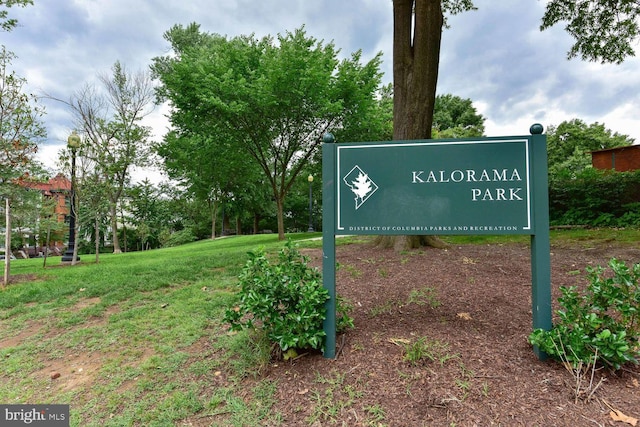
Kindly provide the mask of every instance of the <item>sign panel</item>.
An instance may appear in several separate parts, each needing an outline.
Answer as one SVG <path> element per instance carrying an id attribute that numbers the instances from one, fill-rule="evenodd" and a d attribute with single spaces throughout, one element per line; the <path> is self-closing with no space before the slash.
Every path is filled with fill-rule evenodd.
<path id="1" fill-rule="evenodd" d="M 336 234 L 439 234 L 533 234 L 530 141 L 528 137 L 486 138 L 476 140 L 418 141 L 336 144 Z"/>
<path id="2" fill-rule="evenodd" d="M 334 358 L 336 353 L 336 261 L 335 236 L 341 234 L 396 235 L 457 234 L 527 234 L 531 236 L 532 307 L 533 327 L 551 330 L 551 312 L 550 253 L 548 206 L 548 181 L 546 139 L 541 125 L 535 124 L 530 127 L 531 136 L 446 140 L 401 141 L 336 144 L 332 134 L 324 135 L 322 152 L 323 202 L 323 286 L 329 292 L 323 329 L 326 335 L 324 357 Z M 534 346 L 534 351 L 541 359 L 547 356 Z"/>

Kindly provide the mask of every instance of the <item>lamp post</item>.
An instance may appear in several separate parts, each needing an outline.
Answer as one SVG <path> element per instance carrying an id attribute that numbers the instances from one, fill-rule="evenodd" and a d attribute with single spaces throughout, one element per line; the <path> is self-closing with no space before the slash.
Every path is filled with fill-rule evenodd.
<path id="1" fill-rule="evenodd" d="M 77 210 L 76 202 L 75 185 L 76 150 L 79 148 L 81 141 L 75 130 L 68 138 L 67 145 L 72 152 L 71 161 L 71 175 L 70 206 L 69 237 L 69 241 L 68 246 L 62 258 L 62 262 L 70 262 L 79 261 L 80 259 L 75 251 L 75 233 Z"/>
<path id="2" fill-rule="evenodd" d="M 312 223 L 312 189 L 313 175 L 310 174 L 308 177 L 309 187 L 309 221 L 308 232 L 313 232 L 314 230 Z"/>

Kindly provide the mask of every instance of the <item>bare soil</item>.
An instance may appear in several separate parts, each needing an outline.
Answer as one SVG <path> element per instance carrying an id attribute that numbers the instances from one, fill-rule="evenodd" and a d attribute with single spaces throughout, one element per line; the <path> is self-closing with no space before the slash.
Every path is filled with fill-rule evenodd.
<path id="1" fill-rule="evenodd" d="M 452 246 L 449 250 L 425 249 L 402 253 L 374 248 L 369 244 L 353 244 L 337 247 L 337 292 L 354 305 L 355 328 L 338 337 L 338 354 L 335 360 L 326 359 L 320 354 L 308 354 L 291 361 L 274 363 L 267 368 L 263 377 L 248 382 L 270 379 L 279 384 L 274 410 L 282 413 L 286 426 L 573 426 L 633 425 L 633 419 L 640 418 L 640 366 L 629 366 L 615 373 L 601 368 L 577 384 L 575 374 L 556 361 L 538 359 L 526 339 L 532 330 L 530 248 L 522 244 Z M 553 310 L 558 310 L 559 286 L 586 286 L 586 266 L 606 265 L 612 256 L 632 263 L 640 262 L 639 245 L 622 247 L 611 242 L 589 247 L 551 247 Z M 407 348 L 421 340 L 427 356 L 415 363 L 407 360 Z M 320 266 L 320 249 L 303 251 L 316 265 Z"/>

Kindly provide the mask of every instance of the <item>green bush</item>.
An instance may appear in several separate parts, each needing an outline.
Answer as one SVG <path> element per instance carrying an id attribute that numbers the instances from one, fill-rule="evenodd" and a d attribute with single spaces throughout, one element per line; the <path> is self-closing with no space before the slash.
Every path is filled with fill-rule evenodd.
<path id="1" fill-rule="evenodd" d="M 587 268 L 589 283 L 585 293 L 580 294 L 575 287 L 561 287 L 562 296 L 558 299 L 562 309 L 557 311 L 559 322 L 549 331 L 535 329 L 528 340 L 549 355 L 570 363 L 575 367 L 579 364 L 601 363 L 615 370 L 620 369 L 627 362 L 637 363 L 640 356 L 640 264 L 636 264 L 630 269 L 625 263 L 614 258 L 609 263 L 612 275 L 600 266 L 593 268 Z"/>
<path id="2" fill-rule="evenodd" d="M 555 225 L 579 225 L 625 227 L 640 225 L 640 171 L 620 172 L 588 168 L 576 175 L 562 174 L 550 177 L 549 188 L 549 206 L 550 222 Z"/>
<path id="3" fill-rule="evenodd" d="M 181 230 L 174 232 L 168 235 L 163 235 L 160 239 L 163 247 L 169 247 L 178 246 L 196 241 L 196 237 L 191 228 L 186 228 Z"/>
<path id="4" fill-rule="evenodd" d="M 282 352 L 290 349 L 321 348 L 324 342 L 323 322 L 325 318 L 325 303 L 329 298 L 328 291 L 322 287 L 320 271 L 308 266 L 308 259 L 300 254 L 289 240 L 279 254 L 277 263 L 271 263 L 263 250 L 248 253 L 249 258 L 239 278 L 241 287 L 238 305 L 226 311 L 225 320 L 235 330 L 246 328 L 262 328 L 271 342 L 277 344 Z"/>

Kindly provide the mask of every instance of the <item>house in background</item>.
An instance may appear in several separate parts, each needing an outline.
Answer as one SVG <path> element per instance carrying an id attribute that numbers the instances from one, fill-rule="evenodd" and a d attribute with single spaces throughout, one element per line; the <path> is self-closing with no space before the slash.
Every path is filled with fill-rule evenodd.
<path id="1" fill-rule="evenodd" d="M 57 223 L 65 223 L 70 212 L 70 203 L 69 199 L 71 188 L 71 181 L 62 174 L 58 174 L 47 182 L 38 182 L 26 180 L 17 180 L 16 183 L 24 188 L 41 191 L 43 198 L 54 199 L 55 201 L 54 212 L 57 218 Z M 61 235 L 53 238 L 50 244 L 54 253 L 60 254 L 64 246 Z M 35 248 L 36 253 L 28 255 L 36 255 L 40 249 Z"/>
<path id="2" fill-rule="evenodd" d="M 640 145 L 633 145 L 627 146 L 600 150 L 592 152 L 592 165 L 594 168 L 606 170 L 614 170 L 620 172 L 636 170 L 640 169 Z"/>

